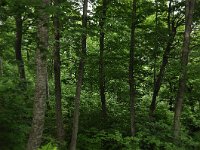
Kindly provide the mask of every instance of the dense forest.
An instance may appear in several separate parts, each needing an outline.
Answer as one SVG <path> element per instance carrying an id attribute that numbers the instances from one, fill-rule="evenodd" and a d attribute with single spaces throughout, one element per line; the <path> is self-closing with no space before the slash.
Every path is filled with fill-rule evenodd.
<path id="1" fill-rule="evenodd" d="M 200 150 L 200 0 L 188 0 L 0 0 L 0 150 L 126 150 Z"/>

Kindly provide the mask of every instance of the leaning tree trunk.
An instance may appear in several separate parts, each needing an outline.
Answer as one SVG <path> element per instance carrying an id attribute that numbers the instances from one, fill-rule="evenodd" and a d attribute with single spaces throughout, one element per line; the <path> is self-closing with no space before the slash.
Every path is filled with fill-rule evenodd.
<path id="1" fill-rule="evenodd" d="M 136 0 L 133 0 L 132 9 L 132 19 L 131 32 L 130 51 L 129 74 L 129 80 L 130 92 L 129 90 L 130 94 L 130 104 L 131 120 L 131 135 L 134 136 L 135 136 L 135 99 L 136 97 L 135 93 L 136 95 L 135 80 L 134 71 L 135 71 L 134 67 L 135 49 L 135 37 L 136 21 Z"/>
<path id="2" fill-rule="evenodd" d="M 185 21 L 186 19 L 185 26 L 184 39 L 183 43 L 181 61 L 181 68 L 179 78 L 179 86 L 177 94 L 175 107 L 174 120 L 174 135 L 175 143 L 179 137 L 180 131 L 180 121 L 182 108 L 182 104 L 183 102 L 185 89 L 187 77 L 187 68 L 189 53 L 190 38 L 190 34 L 192 30 L 191 28 L 193 15 L 194 6 L 195 0 L 186 0 L 186 6 Z"/>
<path id="3" fill-rule="evenodd" d="M 26 78 L 25 75 L 24 62 L 22 56 L 21 48 L 22 42 L 22 33 L 23 25 L 22 27 L 23 22 L 22 18 L 21 13 L 17 13 L 16 18 L 15 16 L 16 29 L 16 33 L 15 48 L 15 52 L 17 64 L 18 68 L 19 76 L 22 81 L 25 81 Z"/>
<path id="4" fill-rule="evenodd" d="M 60 73 L 61 75 L 60 66 L 61 65 L 60 58 L 60 22 L 58 14 L 55 14 L 54 19 L 54 25 L 55 31 L 54 36 L 55 40 L 54 51 L 54 73 L 55 87 L 55 91 L 56 109 L 56 121 L 57 137 L 60 143 L 62 143 L 64 140 L 65 133 L 64 129 L 62 113 L 61 93 L 61 88 Z M 59 3 L 58 0 L 54 0 L 56 7 Z"/>
<path id="5" fill-rule="evenodd" d="M 176 35 L 176 31 L 177 27 L 173 26 L 175 25 L 173 23 L 171 28 L 170 18 L 171 14 L 171 9 L 172 5 L 171 7 L 172 0 L 170 0 L 169 4 L 168 13 L 168 31 L 169 37 L 166 48 L 165 49 L 162 60 L 162 64 L 161 64 L 159 72 L 156 79 L 155 78 L 153 93 L 152 99 L 150 107 L 149 117 L 152 118 L 154 115 L 155 109 L 156 111 L 156 102 L 157 98 L 162 82 L 165 70 L 166 67 L 168 63 L 168 59 L 170 52 L 172 48 L 171 48 L 174 41 L 174 39 Z"/>
<path id="6" fill-rule="evenodd" d="M 41 3 L 42 6 L 38 8 L 37 13 L 38 13 L 38 17 L 37 24 L 38 22 L 37 31 L 37 40 L 38 47 L 36 51 L 36 70 L 37 68 L 36 77 L 35 97 L 33 111 L 33 115 L 32 128 L 30 133 L 28 142 L 27 146 L 27 150 L 36 150 L 40 147 L 43 131 L 43 129 L 45 117 L 46 97 L 46 84 L 47 70 L 46 55 L 48 48 L 48 26 L 47 28 L 48 22 L 48 15 L 44 12 L 45 7 L 49 4 L 49 0 L 43 0 Z"/>
<path id="7" fill-rule="evenodd" d="M 100 89 L 100 93 L 102 108 L 102 113 L 103 119 L 106 119 L 107 113 L 106 103 L 105 90 L 105 74 L 104 57 L 104 38 L 105 34 L 104 29 L 105 20 L 106 18 L 107 0 L 103 0 L 102 8 L 102 12 L 100 18 L 99 24 L 100 28 L 100 39 L 99 37 L 100 45 L 99 43 L 100 47 L 100 51 L 99 66 L 99 81 Z"/>
<path id="8" fill-rule="evenodd" d="M 78 73 L 76 89 L 75 101 L 75 105 L 73 117 L 72 138 L 71 136 L 70 150 L 76 150 L 77 136 L 78 132 L 79 120 L 80 98 L 82 85 L 84 74 L 84 68 L 86 53 L 86 43 L 87 35 L 86 31 L 87 27 L 87 14 L 88 0 L 84 0 L 83 4 L 83 8 L 82 25 L 83 30 L 82 37 L 82 47 L 81 56 L 78 69 Z"/>

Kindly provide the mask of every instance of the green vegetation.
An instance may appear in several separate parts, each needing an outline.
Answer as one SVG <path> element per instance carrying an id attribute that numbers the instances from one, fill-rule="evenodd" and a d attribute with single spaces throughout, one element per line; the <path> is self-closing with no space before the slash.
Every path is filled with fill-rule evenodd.
<path id="1" fill-rule="evenodd" d="M 177 0 L 85 0 L 52 0 L 39 0 L 35 1 L 23 0 L 0 0 L 0 150 L 68 150 L 78 150 L 200 150 L 200 46 L 200 2 L 196 0 L 193 10 L 192 5 L 194 0 L 181 1 Z M 183 50 L 188 51 L 190 56 L 183 58 Z M 180 110 L 180 119 L 175 115 L 179 113 L 178 106 Z M 181 92 L 181 83 L 184 87 Z M 190 36 L 187 40 L 186 33 Z M 190 6 L 185 5 L 190 2 Z M 76 139 L 76 131 L 78 131 Z"/>

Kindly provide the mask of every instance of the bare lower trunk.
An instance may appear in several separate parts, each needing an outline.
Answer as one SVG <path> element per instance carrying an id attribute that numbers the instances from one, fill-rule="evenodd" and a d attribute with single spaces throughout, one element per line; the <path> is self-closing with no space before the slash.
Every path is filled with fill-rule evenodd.
<path id="1" fill-rule="evenodd" d="M 81 59 L 79 63 L 78 74 L 78 76 L 76 88 L 75 104 L 75 106 L 73 118 L 73 125 L 72 134 L 70 146 L 70 150 L 76 150 L 77 136 L 78 132 L 79 118 L 80 101 L 81 89 L 83 77 L 84 61 Z"/>
<path id="2" fill-rule="evenodd" d="M 16 26 L 16 34 L 15 49 L 16 60 L 17 62 L 19 75 L 20 79 L 25 81 L 26 77 L 25 76 L 24 61 L 23 61 L 21 49 L 22 39 L 22 23 L 23 23 L 21 14 L 19 13 L 18 13 L 15 18 Z"/>
<path id="3" fill-rule="evenodd" d="M 100 93 L 102 108 L 102 113 L 103 119 L 105 119 L 107 115 L 106 101 L 105 92 L 105 74 L 104 57 L 104 38 L 105 34 L 104 31 L 104 27 L 106 16 L 106 10 L 107 0 L 103 0 L 102 8 L 102 12 L 99 23 L 100 29 L 100 40 L 99 38 L 100 44 L 100 50 L 99 67 L 99 81 L 100 89 Z"/>
<path id="4" fill-rule="evenodd" d="M 73 117 L 72 138 L 71 136 L 70 150 L 76 150 L 77 140 L 78 129 L 79 123 L 79 115 L 80 103 L 81 89 L 83 80 L 84 72 L 84 68 L 86 52 L 86 43 L 87 35 L 86 31 L 87 27 L 87 12 L 88 0 L 84 0 L 83 7 L 83 11 L 82 26 L 83 30 L 82 37 L 82 46 L 81 57 L 78 68 L 78 73 L 76 89 L 75 101 L 75 105 Z"/>
<path id="5" fill-rule="evenodd" d="M 46 82 L 47 72 L 46 55 L 48 44 L 48 26 L 47 28 L 48 20 L 48 15 L 44 12 L 42 8 L 44 8 L 49 4 L 48 0 L 44 0 L 42 4 L 43 7 L 39 8 L 38 11 L 40 15 L 38 19 L 38 27 L 37 31 L 38 37 L 38 47 L 36 51 L 36 70 L 37 68 L 36 77 L 35 97 L 33 111 L 33 118 L 31 131 L 29 137 L 27 146 L 27 150 L 37 150 L 39 147 L 41 143 L 43 131 L 44 122 L 45 118 L 46 96 Z"/>
<path id="6" fill-rule="evenodd" d="M 46 103 L 48 111 L 51 107 L 50 108 L 49 97 L 49 86 L 48 82 L 49 78 L 48 79 L 48 74 L 47 72 L 46 81 Z M 47 66 L 47 68 L 48 68 L 48 67 Z"/>
<path id="7" fill-rule="evenodd" d="M 130 51 L 129 74 L 129 78 L 130 94 L 130 105 L 131 121 L 131 135 L 134 136 L 135 136 L 135 100 L 136 94 L 135 96 L 136 92 L 135 84 L 134 67 L 134 60 L 135 54 L 134 56 L 135 50 L 135 37 L 136 21 L 136 0 L 133 0 L 132 11 L 132 19 L 131 32 L 131 36 Z"/>
<path id="8" fill-rule="evenodd" d="M 62 98 L 61 93 L 61 89 L 60 72 L 60 64 L 61 66 L 60 57 L 60 23 L 57 13 L 54 18 L 54 25 L 55 31 L 54 35 L 55 37 L 54 54 L 54 74 L 55 86 L 55 90 L 56 108 L 56 119 L 57 133 L 57 137 L 60 143 L 64 142 L 64 138 L 65 134 L 63 122 L 62 111 L 62 104 L 61 100 Z M 56 0 L 55 1 L 55 5 L 58 5 L 58 1 Z"/>
<path id="9" fill-rule="evenodd" d="M 177 95 L 176 100 L 175 108 L 174 121 L 174 137 L 175 141 L 179 138 L 180 130 L 180 121 L 182 108 L 182 104 L 183 102 L 185 89 L 187 77 L 187 68 L 189 52 L 190 37 L 191 29 L 193 14 L 195 0 L 186 0 L 186 6 L 185 21 L 186 19 L 185 28 L 184 39 L 182 51 L 181 63 L 181 67 L 179 79 L 179 86 Z"/>

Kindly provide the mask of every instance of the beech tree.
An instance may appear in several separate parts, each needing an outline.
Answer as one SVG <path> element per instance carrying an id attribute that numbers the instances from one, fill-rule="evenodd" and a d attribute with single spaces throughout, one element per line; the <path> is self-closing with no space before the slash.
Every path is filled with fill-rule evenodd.
<path id="1" fill-rule="evenodd" d="M 32 125 L 27 145 L 27 150 L 37 150 L 41 144 L 42 136 L 44 128 L 45 115 L 46 99 L 46 85 L 47 79 L 46 81 L 47 73 L 47 68 L 46 55 L 48 48 L 48 15 L 45 9 L 49 5 L 49 1 L 48 0 L 45 0 L 41 1 L 41 6 L 36 7 L 38 15 L 37 24 L 37 42 L 38 46 L 36 50 L 36 72 L 35 95 L 33 111 L 33 116 Z"/>
<path id="2" fill-rule="evenodd" d="M 38 150 L 53 149 L 60 150 L 65 149 L 76 150 L 119 150 L 123 149 L 128 150 L 136 149 L 140 150 L 163 149 L 169 150 L 180 149 L 200 149 L 200 140 L 199 136 L 200 130 L 200 102 L 199 98 L 200 92 L 200 46 L 200 1 L 189 0 L 185 1 L 175 0 L 128 0 L 70 0 L 66 1 L 60 0 L 41 0 L 37 1 L 21 0 L 16 1 L 8 0 L 0 0 L 0 150 Z M 19 87 L 24 79 L 19 78 L 19 69 L 16 59 L 16 42 L 21 51 L 21 58 L 24 62 L 26 85 L 26 91 Z"/>
<path id="3" fill-rule="evenodd" d="M 187 66 L 189 57 L 189 53 L 190 49 L 189 50 L 190 42 L 190 36 L 192 29 L 192 25 L 193 15 L 195 0 L 186 0 L 185 11 L 185 28 L 183 44 L 182 50 L 181 61 L 181 66 L 179 78 L 179 83 L 178 90 L 176 98 L 175 110 L 174 115 L 174 136 L 175 141 L 179 138 L 180 130 L 181 127 L 180 124 L 181 115 L 182 107 L 184 96 L 187 78 Z"/>

